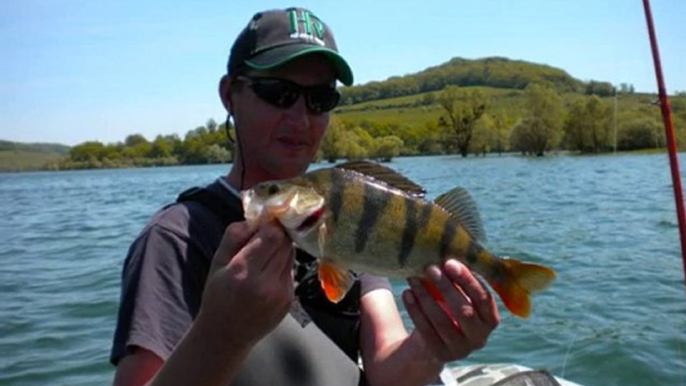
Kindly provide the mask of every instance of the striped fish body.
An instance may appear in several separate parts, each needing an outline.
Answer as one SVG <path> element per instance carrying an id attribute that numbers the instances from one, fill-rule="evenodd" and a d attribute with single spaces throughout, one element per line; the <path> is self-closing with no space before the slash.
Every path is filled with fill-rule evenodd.
<path id="1" fill-rule="evenodd" d="M 303 186 L 309 186 L 325 199 L 323 218 L 327 233 L 321 251 L 319 247 L 318 235 L 310 233 L 291 234 L 295 241 L 300 238 L 302 246 L 309 253 L 333 264 L 358 272 L 363 272 L 399 279 L 421 275 L 427 265 L 439 263 L 448 256 L 457 258 L 484 277 L 492 276 L 494 265 L 498 263 L 477 243 L 461 225 L 439 206 L 379 182 L 361 177 L 359 173 L 344 169 L 333 168 L 319 170 L 306 175 L 298 182 Z"/>
<path id="2" fill-rule="evenodd" d="M 332 302 L 342 299 L 355 280 L 348 270 L 401 279 L 411 276 L 422 276 L 427 265 L 440 263 L 449 257 L 457 259 L 486 280 L 502 298 L 507 308 L 518 316 L 529 316 L 529 293 L 545 288 L 555 275 L 549 268 L 510 259 L 502 259 L 488 252 L 478 240 L 484 235 L 475 205 L 464 189 L 456 188 L 431 202 L 355 170 L 339 167 L 317 170 L 293 179 L 263 183 L 242 194 L 247 221 L 251 222 L 277 220 L 281 223 L 298 246 L 319 259 L 319 279 L 326 294 Z"/>

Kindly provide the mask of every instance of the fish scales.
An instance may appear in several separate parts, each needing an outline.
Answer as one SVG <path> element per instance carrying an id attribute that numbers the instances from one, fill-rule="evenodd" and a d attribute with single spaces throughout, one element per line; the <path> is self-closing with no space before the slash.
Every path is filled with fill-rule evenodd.
<path id="1" fill-rule="evenodd" d="M 414 247 L 416 237 L 422 226 L 421 220 L 418 216 L 417 212 L 419 208 L 415 201 L 408 197 L 404 197 L 405 213 L 405 223 L 404 230 L 402 235 L 400 251 L 398 257 L 398 262 L 401 267 L 404 268 L 411 253 Z"/>
<path id="2" fill-rule="evenodd" d="M 343 197 L 345 186 L 344 181 L 341 174 L 337 173 L 327 173 L 329 174 L 320 173 L 323 179 L 328 176 L 329 177 L 332 188 L 333 189 L 329 189 L 329 193 L 327 197 L 327 202 L 329 203 L 329 207 L 333 215 L 333 221 L 336 222 L 341 211 L 343 204 Z"/>
<path id="3" fill-rule="evenodd" d="M 430 203 L 378 184 L 357 178 L 356 173 L 337 169 L 325 169 L 311 174 L 311 181 L 318 185 L 328 181 L 325 185 L 328 189 L 320 191 L 327 199 L 332 221 L 327 223 L 329 236 L 325 245 L 324 254 L 333 258 L 339 257 L 354 260 L 354 266 L 364 266 L 370 258 L 383 257 L 381 267 L 375 267 L 375 273 L 387 276 L 402 278 L 408 275 L 421 274 L 426 265 L 440 262 L 443 256 L 459 257 L 465 264 L 474 265 L 478 250 L 466 230 L 443 210 Z"/>
<path id="4" fill-rule="evenodd" d="M 331 185 L 330 190 L 342 190 L 344 212 L 337 215 L 338 221 L 331 224 L 327 223 L 328 232 L 330 236 L 326 244 L 325 254 L 337 257 L 344 254 L 347 258 L 363 264 L 369 256 L 399 256 L 402 245 L 396 235 L 401 234 L 401 225 L 398 221 L 402 209 L 402 197 L 395 194 L 389 194 L 385 189 L 381 189 L 374 183 L 362 183 L 356 173 L 334 169 L 330 173 L 344 175 L 341 186 Z M 387 259 L 383 259 L 385 271 L 396 266 L 394 262 Z"/>
<path id="5" fill-rule="evenodd" d="M 511 259 L 502 259 L 486 250 L 480 242 L 484 234 L 474 202 L 464 189 L 455 188 L 439 196 L 435 202 L 429 202 L 417 196 L 424 192 L 421 188 L 386 168 L 367 164 L 361 165 L 373 178 L 360 174 L 363 170 L 351 168 L 336 168 L 320 169 L 290 180 L 265 182 L 243 193 L 243 202 L 247 221 L 278 219 L 301 248 L 319 259 L 319 278 L 326 296 L 332 301 L 338 302 L 351 287 L 353 280 L 348 270 L 398 278 L 423 275 L 426 266 L 439 263 L 447 258 L 456 258 L 484 278 L 499 295 L 507 308 L 517 316 L 526 317 L 530 311 L 529 294 L 546 288 L 555 277 L 554 271 L 546 267 Z M 407 192 L 393 186 L 408 187 Z"/>
<path id="6" fill-rule="evenodd" d="M 421 226 L 415 237 L 413 250 L 406 265 L 413 268 L 413 272 L 417 273 L 421 273 L 426 265 L 433 263 L 439 263 L 445 255 L 443 252 L 449 250 L 452 239 L 444 235 L 450 236 L 455 235 L 453 231 L 446 232 L 448 223 L 448 218 L 441 210 L 430 203 L 415 198 L 411 198 L 415 204 L 421 207 L 422 218 L 420 220 Z"/>
<path id="7" fill-rule="evenodd" d="M 330 218 L 326 225 L 330 235 L 325 245 L 324 253 L 329 257 L 353 260 L 352 269 L 358 268 L 368 271 L 367 262 L 371 257 L 382 257 L 383 265 L 373 269 L 376 274 L 397 278 L 421 274 L 427 265 L 440 262 L 448 257 L 456 258 L 487 279 L 501 270 L 494 266 L 500 263 L 481 247 L 459 223 L 440 207 L 378 183 L 360 179 L 357 173 L 342 169 L 322 169 L 307 175 L 310 184 L 324 197 Z"/>

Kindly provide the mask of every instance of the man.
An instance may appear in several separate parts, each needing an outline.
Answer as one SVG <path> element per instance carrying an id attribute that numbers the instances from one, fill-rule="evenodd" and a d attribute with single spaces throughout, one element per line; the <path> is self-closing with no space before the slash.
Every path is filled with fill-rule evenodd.
<path id="1" fill-rule="evenodd" d="M 156 214 L 132 245 L 124 267 L 121 305 L 111 360 L 117 367 L 114 383 L 118 386 L 150 384 L 155 385 L 358 385 L 421 385 L 434 381 L 445 363 L 466 357 L 470 352 L 483 346 L 489 334 L 500 322 L 494 300 L 464 266 L 455 261 L 427 268 L 427 277 L 436 285 L 446 302 L 447 314 L 414 277 L 402 297 L 416 328 L 408 335 L 403 325 L 388 280 L 361 274 L 359 291 L 353 301 L 359 308 L 357 342 L 352 342 L 361 355 L 364 372 L 360 371 L 355 359 L 338 346 L 351 343 L 349 338 L 333 342 L 327 329 L 336 329 L 335 318 L 317 325 L 299 320 L 293 311 L 295 253 L 290 239 L 278 225 L 270 224 L 254 230 L 238 218 L 227 227 L 219 215 L 206 205 L 190 200 L 169 206 Z M 290 178 L 305 172 L 316 152 L 329 122 L 329 112 L 338 102 L 335 80 L 350 86 L 353 77 L 347 62 L 339 55 L 331 31 L 318 17 L 301 7 L 257 13 L 232 46 L 227 75 L 220 80 L 220 98 L 234 123 L 236 135 L 236 157 L 230 173 L 207 187 L 207 192 L 234 206 L 239 205 L 238 192 L 266 180 Z"/>

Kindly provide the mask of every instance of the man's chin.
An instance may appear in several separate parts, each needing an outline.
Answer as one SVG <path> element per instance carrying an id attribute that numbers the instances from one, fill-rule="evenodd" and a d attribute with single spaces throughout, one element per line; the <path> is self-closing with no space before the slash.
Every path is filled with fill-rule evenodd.
<path id="1" fill-rule="evenodd" d="M 283 179 L 295 177 L 306 172 L 312 160 L 312 157 L 300 155 L 302 156 L 288 156 L 279 158 L 276 163 L 272 165 L 272 173 L 279 178 L 275 179 Z"/>
<path id="2" fill-rule="evenodd" d="M 278 148 L 278 152 L 285 158 L 307 158 L 311 156 L 312 150 L 311 146 L 305 145 L 290 145 L 282 144 Z"/>

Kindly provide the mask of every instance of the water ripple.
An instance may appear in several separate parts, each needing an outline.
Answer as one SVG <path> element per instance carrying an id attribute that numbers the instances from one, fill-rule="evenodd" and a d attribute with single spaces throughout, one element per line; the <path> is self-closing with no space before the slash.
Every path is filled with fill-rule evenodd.
<path id="1" fill-rule="evenodd" d="M 666 157 L 643 155 L 639 156 L 557 157 L 534 159 L 510 156 L 463 159 L 459 157 L 424 157 L 397 159 L 391 165 L 427 188 L 429 199 L 458 185 L 469 189 L 479 207 L 488 237 L 488 247 L 497 253 L 549 265 L 557 271 L 559 277 L 553 286 L 533 299 L 533 316 L 527 320 L 514 318 L 501 308 L 502 322 L 486 346 L 463 363 L 513 362 L 532 367 L 543 367 L 585 385 L 676 385 L 686 374 L 686 317 L 677 225 Z M 54 384 L 83 385 L 110 384 L 113 370 L 107 361 L 117 312 L 121 266 L 129 244 L 150 216 L 187 187 L 208 183 L 227 170 L 224 165 L 216 166 L 38 173 L 0 174 L 0 238 L 0 385 L 33 385 Z M 407 284 L 394 280 L 396 297 Z"/>

